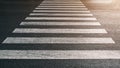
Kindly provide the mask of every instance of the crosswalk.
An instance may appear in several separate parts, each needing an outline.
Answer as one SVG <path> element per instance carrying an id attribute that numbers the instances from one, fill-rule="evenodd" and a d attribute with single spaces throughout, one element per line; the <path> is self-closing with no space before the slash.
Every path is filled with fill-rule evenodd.
<path id="1" fill-rule="evenodd" d="M 51 50 L 53 51 L 41 50 L 27 50 L 29 51 L 25 50 L 20 51 L 22 50 L 13 50 L 15 51 L 8 50 L 10 51 L 2 50 L 4 51 L 0 51 L 1 54 L 5 53 L 4 54 L 2 57 L 1 55 L 1 58 L 6 59 L 119 59 L 120 57 L 119 53 L 120 51 L 116 51 L 116 50 L 111 51 L 107 50 L 109 51 L 103 51 L 105 50 L 101 51 L 97 50 L 99 51 L 92 50 L 94 51 L 84 50 L 78 51 L 76 50 L 72 51 L 66 50 L 68 51 L 60 50 L 53 50 L 55 51 Z M 4 56 L 5 55 L 9 55 L 10 56 Z M 13 54 L 15 55 L 11 55 L 11 53 Z"/>
<path id="2" fill-rule="evenodd" d="M 83 3 L 79 0 L 44 0 L 42 3 L 35 8 L 23 22 L 21 22 L 20 26 L 14 29 L 12 33 L 13 34 L 18 34 L 15 36 L 10 36 L 5 39 L 2 43 L 3 44 L 9 45 L 14 44 L 22 46 L 27 45 L 25 44 L 30 45 L 34 44 L 33 47 L 36 43 L 36 45 L 42 44 L 46 44 L 46 45 L 50 44 L 52 48 L 52 44 L 58 45 L 59 46 L 64 44 L 64 45 L 68 44 L 71 45 L 76 44 L 80 46 L 81 45 L 90 45 L 92 48 L 92 45 L 100 45 L 102 46 L 107 44 L 109 45 L 113 44 L 114 46 L 115 42 L 111 37 L 105 35 L 109 34 L 108 33 L 101 25 L 94 16 L 90 12 Z M 120 50 L 74 50 L 36 50 L 32 49 L 34 50 L 0 50 L 0 59 L 120 59 Z M 37 34 L 41 35 L 42 34 L 47 34 L 47 36 L 42 36 L 44 37 L 37 36 Z M 80 35 L 76 37 L 71 36 L 75 34 L 76 34 Z M 27 34 L 29 36 L 24 36 Z M 98 36 L 101 34 L 103 36 Z M 70 35 L 69 37 L 65 35 Z M 51 36 L 51 34 L 53 35 L 55 36 Z M 69 25 L 69 29 L 68 27 Z M 61 36 L 62 34 L 62 38 Z"/>

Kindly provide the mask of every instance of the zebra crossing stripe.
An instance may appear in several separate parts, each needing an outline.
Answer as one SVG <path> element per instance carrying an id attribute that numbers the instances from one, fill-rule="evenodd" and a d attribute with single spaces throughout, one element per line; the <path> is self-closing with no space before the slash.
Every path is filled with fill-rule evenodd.
<path id="1" fill-rule="evenodd" d="M 62 5 L 74 6 L 72 5 L 76 6 L 80 6 L 85 4 L 80 3 L 82 4 L 61 4 L 63 3 L 59 4 L 53 4 L 55 3 L 51 4 L 47 3 L 49 4 L 40 4 L 40 6 L 47 5 L 57 5 L 64 6 Z"/>
<path id="2" fill-rule="evenodd" d="M 62 2 L 60 1 L 69 2 L 82 2 L 79 0 L 70 0 L 68 1 L 64 0 L 58 1 L 60 0 L 43 0 L 46 1 L 53 1 Z"/>
<path id="3" fill-rule="evenodd" d="M 39 7 L 46 8 L 51 8 L 54 7 L 52 8 L 57 7 L 59 8 L 60 7 L 63 8 L 61 7 L 66 8 L 71 8 L 69 7 L 74 8 L 72 7 L 77 8 L 85 8 L 85 6 L 38 6 L 39 9 Z"/>
<path id="4" fill-rule="evenodd" d="M 60 1 L 44 1 L 41 3 L 83 3 L 80 1 L 69 1 L 71 0 L 67 1 L 64 0 Z"/>
<path id="5" fill-rule="evenodd" d="M 83 2 L 53 2 L 55 1 L 50 2 L 49 0 L 49 2 L 45 1 L 47 2 L 43 1 L 42 4 L 58 4 L 56 3 L 61 4 L 59 3 L 66 4 L 81 4 Z"/>
<path id="6" fill-rule="evenodd" d="M 36 15 L 39 16 L 37 15 L 49 16 L 93 16 L 93 14 L 63 14 L 57 13 L 53 14 L 47 13 L 30 13 L 31 17 L 32 15 Z"/>
<path id="7" fill-rule="evenodd" d="M 96 21 L 96 18 L 88 17 L 83 18 L 81 17 L 28 17 L 24 20 L 86 20 L 84 21 L 91 20 Z"/>
<path id="8" fill-rule="evenodd" d="M 120 50 L 0 50 L 0 59 L 120 59 Z"/>
<path id="9" fill-rule="evenodd" d="M 99 26 L 102 25 L 98 22 L 23 22 L 19 25 L 84 25 L 95 26 Z"/>
<path id="10" fill-rule="evenodd" d="M 58 9 L 59 10 L 60 9 L 65 10 L 69 9 L 74 10 L 89 10 L 86 8 L 58 8 L 60 7 L 54 8 L 44 8 L 38 7 L 34 9 Z"/>
<path id="11" fill-rule="evenodd" d="M 67 1 L 66 0 L 58 1 L 60 0 L 54 1 L 56 0 L 52 1 L 48 0 L 46 1 L 46 0 L 42 2 L 54 2 L 65 3 L 71 3 L 69 2 L 74 3 L 74 2 L 77 3 L 82 1 L 69 1 L 71 0 Z"/>
<path id="12" fill-rule="evenodd" d="M 78 11 L 66 10 L 33 10 L 33 12 L 69 12 L 82 13 L 90 13 L 90 11 L 85 11 L 87 10 L 83 11 Z"/>
<path id="13" fill-rule="evenodd" d="M 84 38 L 78 37 L 74 38 L 68 37 L 6 37 L 8 38 L 4 40 L 3 43 L 12 44 L 114 44 L 115 42 L 111 39 L 113 38 L 95 38 L 91 37 L 93 38 L 89 37 Z"/>
<path id="14" fill-rule="evenodd" d="M 41 29 L 37 28 L 39 29 L 35 28 L 17 28 L 12 32 L 15 33 L 107 33 L 105 29 Z"/>

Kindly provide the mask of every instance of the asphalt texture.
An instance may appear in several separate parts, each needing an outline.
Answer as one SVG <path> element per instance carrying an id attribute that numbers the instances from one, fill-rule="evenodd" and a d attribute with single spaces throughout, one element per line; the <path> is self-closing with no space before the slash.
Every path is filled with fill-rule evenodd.
<path id="1" fill-rule="evenodd" d="M 0 43 L 8 36 L 12 33 L 11 32 L 15 29 L 15 27 L 19 26 L 19 24 L 23 21 L 25 17 L 29 15 L 30 12 L 33 12 L 31 11 L 43 1 L 41 0 L 4 0 L 0 1 L 1 8 L 0 13 Z"/>
<path id="2" fill-rule="evenodd" d="M 98 44 L 92 44 L 88 45 L 78 44 L 71 45 L 71 44 L 35 44 L 8 44 L 10 45 L 5 44 L 0 45 L 0 50 L 119 50 L 120 48 L 119 43 L 120 45 L 120 30 L 119 32 L 120 20 L 120 10 L 116 10 L 109 8 L 112 6 L 107 5 L 107 7 L 104 6 L 106 5 L 99 6 L 92 4 L 85 4 L 87 7 L 91 12 L 97 19 L 99 21 L 103 28 L 107 30 L 108 34 L 106 35 L 105 36 L 112 37 L 116 44 L 115 45 L 111 44 L 102 45 Z M 62 59 L 64 60 L 56 59 L 52 60 L 46 59 L 45 60 L 41 59 L 0 59 L 0 68 L 120 68 L 120 60 L 118 59 Z M 14 0 L 10 1 L 5 0 L 0 2 L 1 7 L 0 14 L 0 40 L 1 44 L 3 40 L 9 36 L 13 36 L 12 37 L 16 36 L 25 37 L 29 35 L 30 36 L 35 35 L 33 36 L 40 37 L 44 37 L 48 36 L 47 34 L 18 34 L 12 34 L 12 31 L 17 27 L 22 28 L 26 27 L 24 26 L 20 27 L 19 25 L 32 11 L 35 7 L 39 5 L 42 1 L 35 0 L 17 1 Z M 58 34 L 49 34 L 49 36 L 53 37 L 55 36 L 66 37 L 70 37 L 70 36 L 74 37 L 83 36 L 81 35 L 73 34 L 69 35 L 65 34 L 66 35 Z M 55 27 L 62 28 L 72 28 L 69 26 L 61 27 L 55 26 L 57 27 L 51 26 L 38 26 L 37 28 L 57 28 Z M 101 37 L 105 35 L 99 34 L 98 36 Z M 33 27 L 34 28 L 34 26 L 29 26 L 29 28 Z M 76 27 L 74 28 L 79 28 L 79 27 L 80 26 Z M 84 28 L 85 27 L 80 27 L 80 28 Z M 91 28 L 93 27 L 89 27 L 87 28 Z M 91 35 L 92 37 L 94 36 L 92 35 Z M 97 27 L 100 28 L 102 27 Z M 36 29 L 36 25 L 35 27 Z M 52 47 L 50 46 L 52 45 Z M 86 35 L 87 37 L 87 34 Z"/>

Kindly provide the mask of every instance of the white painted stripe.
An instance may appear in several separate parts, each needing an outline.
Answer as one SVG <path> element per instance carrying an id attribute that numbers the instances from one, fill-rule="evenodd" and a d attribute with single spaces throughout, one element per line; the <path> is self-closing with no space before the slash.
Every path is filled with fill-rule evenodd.
<path id="1" fill-rule="evenodd" d="M 51 3 L 51 4 L 56 3 L 60 3 L 64 4 L 62 3 L 67 4 L 65 3 L 72 4 L 81 4 L 83 2 L 60 2 L 60 1 L 58 2 L 56 1 L 57 2 L 53 1 L 46 2 L 48 1 L 43 1 L 42 4 L 45 4 L 43 3 L 47 4 Z"/>
<path id="2" fill-rule="evenodd" d="M 46 8 L 53 8 L 58 7 L 63 8 L 61 7 L 66 8 L 85 8 L 87 6 L 38 6 L 39 9 L 39 7 Z"/>
<path id="3" fill-rule="evenodd" d="M 86 8 L 58 8 L 60 7 L 56 8 L 37 8 L 39 7 L 35 8 L 36 9 L 64 9 L 62 10 L 66 9 L 77 10 L 89 10 Z"/>
<path id="4" fill-rule="evenodd" d="M 42 2 L 42 4 L 83 4 L 79 2 L 78 3 L 76 2 L 72 2 L 74 3 L 70 2 L 63 2 L 65 3 L 57 2 Z"/>
<path id="5" fill-rule="evenodd" d="M 45 3 L 45 2 L 41 4 L 84 4 L 82 3 L 65 3 L 53 2 L 47 2 Z"/>
<path id="6" fill-rule="evenodd" d="M 57 13 L 51 13 L 53 14 L 49 13 L 32 13 L 29 15 L 38 15 L 51 16 L 93 16 L 93 14 L 69 14 Z"/>
<path id="7" fill-rule="evenodd" d="M 82 2 L 80 0 L 68 0 L 70 1 L 74 1 L 75 2 L 77 1 Z M 46 1 L 60 1 L 58 0 L 43 0 Z M 69 1 L 67 0 L 59 0 L 62 1 Z"/>
<path id="8" fill-rule="evenodd" d="M 0 50 L 0 59 L 120 59 L 120 50 Z"/>
<path id="9" fill-rule="evenodd" d="M 46 1 L 52 1 L 50 2 L 54 1 L 61 2 L 61 1 L 64 2 L 82 2 L 79 0 L 43 0 Z"/>
<path id="10" fill-rule="evenodd" d="M 85 4 L 58 4 L 52 3 L 54 4 L 39 4 L 42 5 L 62 5 L 60 6 L 65 5 L 73 6 L 72 5 L 80 6 Z"/>
<path id="11" fill-rule="evenodd" d="M 52 2 L 50 3 L 54 2 L 65 3 L 71 3 L 69 2 L 74 3 L 81 3 L 81 1 L 79 0 L 68 0 L 70 1 L 66 0 L 46 0 L 41 3 L 46 2 Z"/>
<path id="12" fill-rule="evenodd" d="M 107 33 L 105 29 L 46 29 L 32 28 L 17 28 L 12 32 L 15 33 Z"/>
<path id="13" fill-rule="evenodd" d="M 69 1 L 67 2 L 72 1 L 76 2 L 77 1 L 82 2 L 79 0 L 60 0 L 63 1 Z M 60 1 L 58 0 L 43 0 L 46 1 Z"/>
<path id="14" fill-rule="evenodd" d="M 111 39 L 113 38 L 96 38 L 88 37 L 84 38 L 78 37 L 74 38 L 68 37 L 10 37 L 6 38 L 3 42 L 3 43 L 12 44 L 114 44 L 115 42 Z"/>
<path id="15" fill-rule="evenodd" d="M 77 2 L 75 1 L 79 2 L 77 1 L 82 2 L 79 0 L 60 0 L 61 1 L 65 1 L 69 2 L 73 1 L 71 2 Z M 59 0 L 45 0 L 43 1 L 58 1 L 59 2 Z"/>
<path id="16" fill-rule="evenodd" d="M 102 25 L 98 22 L 23 22 L 19 25 L 84 25 L 95 26 L 93 25 L 98 26 Z"/>
<path id="17" fill-rule="evenodd" d="M 96 18 L 88 17 L 83 18 L 81 17 L 28 17 L 24 20 L 96 20 Z"/>
<path id="18" fill-rule="evenodd" d="M 33 12 L 73 12 L 78 13 L 76 12 L 81 13 L 90 13 L 90 11 L 86 11 L 82 10 L 83 11 L 78 11 L 66 10 L 33 10 Z"/>
<path id="19" fill-rule="evenodd" d="M 70 1 L 74 1 L 75 2 L 77 1 L 82 2 L 80 0 L 68 0 Z M 58 0 L 43 0 L 46 1 L 60 1 Z M 59 0 L 62 1 L 69 1 L 67 0 Z"/>

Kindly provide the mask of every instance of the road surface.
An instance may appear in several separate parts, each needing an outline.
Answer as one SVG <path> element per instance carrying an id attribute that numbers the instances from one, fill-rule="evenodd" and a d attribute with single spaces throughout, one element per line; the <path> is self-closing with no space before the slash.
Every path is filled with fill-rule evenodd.
<path id="1" fill-rule="evenodd" d="M 33 9 L 25 18 L 25 19 L 20 22 L 14 29 L 12 27 L 11 33 L 7 35 L 7 37 L 1 42 L 0 59 L 0 65 L 2 68 L 6 68 L 10 67 L 15 68 L 43 68 L 94 68 L 119 68 L 120 66 L 119 62 L 120 56 L 119 44 L 109 32 L 109 31 L 106 27 L 102 25 L 92 13 L 80 0 L 61 0 L 63 1 L 55 0 L 44 0 L 44 1 Z"/>

